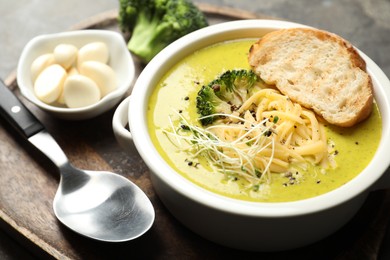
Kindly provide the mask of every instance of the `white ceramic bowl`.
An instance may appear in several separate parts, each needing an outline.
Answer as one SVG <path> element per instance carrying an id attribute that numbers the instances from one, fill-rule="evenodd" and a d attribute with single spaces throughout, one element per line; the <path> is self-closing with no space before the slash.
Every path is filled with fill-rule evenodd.
<path id="1" fill-rule="evenodd" d="M 80 30 L 74 31 L 51 34 L 37 36 L 27 43 L 23 50 L 19 60 L 17 71 L 17 82 L 21 92 L 27 99 L 42 109 L 59 118 L 74 120 L 89 119 L 107 111 L 119 103 L 131 86 L 134 79 L 135 73 L 134 63 L 128 50 L 124 39 L 121 34 L 115 32 L 104 30 Z M 106 95 L 97 103 L 90 106 L 79 108 L 66 108 L 49 105 L 41 101 L 34 95 L 33 88 L 33 84 L 30 72 L 31 65 L 35 58 L 43 54 L 53 52 L 55 46 L 61 43 L 67 43 L 72 44 L 79 48 L 86 44 L 95 41 L 101 41 L 107 44 L 110 53 L 110 57 L 108 65 L 112 67 L 116 75 L 118 83 L 117 89 Z"/>
<path id="2" fill-rule="evenodd" d="M 365 200 L 369 192 L 380 187 L 390 187 L 390 173 L 386 172 L 390 163 L 388 152 L 390 145 L 390 82 L 378 66 L 364 54 L 360 53 L 367 63 L 367 69 L 372 78 L 376 100 L 379 106 L 383 121 L 382 138 L 376 154 L 368 166 L 355 178 L 346 184 L 328 193 L 308 199 L 293 202 L 271 203 L 246 202 L 229 198 L 212 193 L 192 183 L 173 170 L 161 157 L 151 141 L 146 124 L 146 112 L 150 95 L 162 75 L 184 57 L 198 49 L 219 42 L 234 39 L 250 37 L 258 38 L 266 33 L 277 29 L 304 26 L 299 24 L 281 21 L 267 20 L 245 20 L 213 25 L 190 34 L 174 42 L 155 57 L 142 72 L 136 83 L 131 96 L 117 109 L 113 124 L 117 138 L 122 146 L 127 147 L 133 140 L 139 153 L 150 169 L 151 179 L 156 192 L 170 212 L 187 227 L 207 239 L 226 246 L 240 249 L 258 251 L 271 251 L 291 249 L 313 243 L 335 232 L 354 216 Z M 127 122 L 114 122 L 119 118 L 128 118 L 131 132 L 119 128 Z"/>

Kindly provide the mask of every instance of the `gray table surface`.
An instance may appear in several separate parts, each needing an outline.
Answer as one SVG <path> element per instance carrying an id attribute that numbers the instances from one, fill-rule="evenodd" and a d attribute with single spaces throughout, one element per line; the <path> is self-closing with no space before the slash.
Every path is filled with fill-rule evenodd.
<path id="1" fill-rule="evenodd" d="M 255 13 L 281 18 L 331 31 L 344 37 L 366 54 L 378 64 L 389 78 L 390 76 L 390 0 L 298 0 L 294 1 L 288 0 L 198 0 L 194 2 L 226 6 L 238 8 Z M 58 32 L 66 30 L 71 26 L 89 17 L 118 7 L 118 0 L 17 0 L 13 1 L 5 0 L 0 0 L 0 78 L 4 79 L 15 70 L 21 52 L 26 43 L 32 38 L 41 34 Z M 4 232 L 0 230 L 0 259 L 34 259 L 33 255 L 21 246 Z M 384 250 L 381 259 L 390 259 L 390 253 Z M 390 247 L 390 239 L 388 235 L 386 248 Z"/>

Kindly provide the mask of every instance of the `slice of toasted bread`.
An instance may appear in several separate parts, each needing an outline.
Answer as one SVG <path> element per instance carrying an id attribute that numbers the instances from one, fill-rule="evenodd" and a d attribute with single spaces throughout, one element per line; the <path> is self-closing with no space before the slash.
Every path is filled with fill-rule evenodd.
<path id="1" fill-rule="evenodd" d="M 337 35 L 325 31 L 309 28 L 294 28 L 275 31 L 267 34 L 250 47 L 249 62 L 254 70 L 266 83 L 274 85 L 292 100 L 304 106 L 313 110 L 331 124 L 346 127 L 352 126 L 368 117 L 372 109 L 373 97 L 373 92 L 371 78 L 365 70 L 365 62 L 351 44 Z"/>

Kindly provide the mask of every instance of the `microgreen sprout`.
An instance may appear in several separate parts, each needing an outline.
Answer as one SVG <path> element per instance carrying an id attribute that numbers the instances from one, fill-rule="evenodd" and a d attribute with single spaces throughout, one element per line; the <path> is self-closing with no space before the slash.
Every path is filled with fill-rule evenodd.
<path id="1" fill-rule="evenodd" d="M 274 157 L 275 141 L 273 135 L 272 124 L 267 126 L 265 123 L 269 119 L 265 119 L 260 122 L 251 122 L 239 116 L 231 114 L 215 114 L 199 118 L 200 121 L 207 117 L 216 116 L 224 117 L 240 123 L 222 124 L 214 124 L 207 127 L 199 126 L 195 124 L 190 124 L 180 113 L 176 113 L 180 121 L 179 128 L 175 128 L 171 117 L 169 118 L 171 127 L 170 131 L 164 130 L 166 134 L 173 136 L 176 141 L 179 148 L 192 154 L 194 158 L 202 156 L 208 159 L 215 171 L 228 175 L 234 175 L 243 177 L 254 185 L 264 182 L 270 182 L 270 166 Z M 266 165 L 261 170 L 256 163 L 255 157 L 266 148 L 271 148 L 271 155 Z M 230 129 L 237 130 L 242 134 L 233 140 L 225 140 L 218 136 L 217 132 Z"/>

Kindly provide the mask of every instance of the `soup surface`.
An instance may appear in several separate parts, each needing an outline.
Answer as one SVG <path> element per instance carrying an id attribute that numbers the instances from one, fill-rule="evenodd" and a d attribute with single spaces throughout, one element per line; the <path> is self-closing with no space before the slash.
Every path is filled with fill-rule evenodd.
<path id="1" fill-rule="evenodd" d="M 272 174 L 270 183 L 262 183 L 261 188 L 255 189 L 244 179 L 233 180 L 218 172 L 214 172 L 205 158 L 194 158 L 192 154 L 184 151 L 178 147 L 166 133 L 173 127 L 180 127 L 180 116 L 184 117 L 190 124 L 199 125 L 199 116 L 196 110 L 196 97 L 200 88 L 214 79 L 227 70 L 238 69 L 250 69 L 247 59 L 248 50 L 255 40 L 249 39 L 244 39 L 217 44 L 200 50 L 190 55 L 170 69 L 158 84 L 150 98 L 147 115 L 149 131 L 153 142 L 161 155 L 170 166 L 186 178 L 200 186 L 215 193 L 242 200 L 266 202 L 281 202 L 298 200 L 313 197 L 330 191 L 348 182 L 363 170 L 375 153 L 381 137 L 381 121 L 378 109 L 375 105 L 372 115 L 365 121 L 352 128 L 339 128 L 327 124 L 325 128 L 328 141 L 334 144 L 334 156 L 337 166 L 333 169 L 326 169 L 325 171 L 318 166 L 311 167 L 303 173 L 281 174 Z"/>

